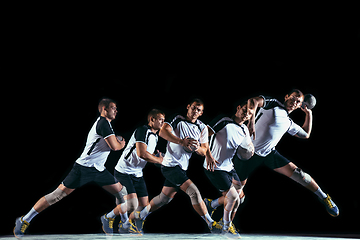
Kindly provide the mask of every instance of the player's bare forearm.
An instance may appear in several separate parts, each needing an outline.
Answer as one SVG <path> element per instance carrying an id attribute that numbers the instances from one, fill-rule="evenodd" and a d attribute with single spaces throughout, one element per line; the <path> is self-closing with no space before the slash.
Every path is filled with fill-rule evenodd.
<path id="1" fill-rule="evenodd" d="M 202 156 L 205 156 L 209 151 L 209 147 L 208 143 L 202 143 L 200 147 L 198 149 L 197 151 L 196 149 L 196 153 Z"/>
<path id="2" fill-rule="evenodd" d="M 141 142 L 137 142 L 136 145 L 137 155 L 141 158 L 147 161 L 152 163 L 156 163 L 161 164 L 163 160 L 163 158 L 161 157 L 157 157 L 151 154 L 147 151 L 147 146 L 146 144 Z"/>
<path id="3" fill-rule="evenodd" d="M 311 110 L 306 107 L 304 108 L 306 109 L 302 109 L 305 113 L 305 121 L 302 127 L 306 132 L 308 135 L 307 139 L 310 135 L 312 130 L 312 120 L 313 122 L 312 110 Z"/>
<path id="4" fill-rule="evenodd" d="M 167 123 L 164 123 L 163 127 L 161 128 L 159 132 L 159 136 L 168 141 L 178 144 L 182 145 L 182 139 L 179 138 L 172 134 L 172 130 L 171 126 Z"/>

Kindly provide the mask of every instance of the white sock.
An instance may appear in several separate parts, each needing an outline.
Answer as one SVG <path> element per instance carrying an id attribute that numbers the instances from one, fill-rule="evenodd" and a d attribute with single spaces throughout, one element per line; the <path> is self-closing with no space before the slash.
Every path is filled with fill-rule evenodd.
<path id="1" fill-rule="evenodd" d="M 23 220 L 29 223 L 30 223 L 31 220 L 37 215 L 38 215 L 38 213 L 34 208 L 30 208 L 32 209 L 23 217 Z"/>
<path id="2" fill-rule="evenodd" d="M 219 198 L 214 200 L 211 202 L 211 207 L 214 208 L 216 208 L 220 206 L 218 199 L 219 200 Z"/>
<path id="3" fill-rule="evenodd" d="M 144 220 L 150 213 L 151 206 L 150 205 L 150 204 L 146 206 L 140 213 L 139 217 Z"/>
<path id="4" fill-rule="evenodd" d="M 231 221 L 226 221 L 223 217 L 223 220 L 224 224 L 223 229 L 227 230 L 229 228 Z"/>
<path id="5" fill-rule="evenodd" d="M 113 210 L 107 214 L 106 217 L 109 218 L 113 218 L 113 220 L 116 216 L 114 212 L 114 210 Z"/>
<path id="6" fill-rule="evenodd" d="M 124 224 L 127 220 L 128 222 L 128 216 L 127 212 L 123 214 L 120 213 L 121 220 Z"/>
<path id="7" fill-rule="evenodd" d="M 314 192 L 315 196 L 316 195 L 321 199 L 323 199 L 327 197 L 327 195 L 322 191 L 320 187 L 319 187 L 317 191 Z"/>
<path id="8" fill-rule="evenodd" d="M 209 213 L 207 213 L 203 216 L 201 216 L 206 222 L 210 228 L 212 225 L 212 223 L 215 221 L 210 217 Z"/>

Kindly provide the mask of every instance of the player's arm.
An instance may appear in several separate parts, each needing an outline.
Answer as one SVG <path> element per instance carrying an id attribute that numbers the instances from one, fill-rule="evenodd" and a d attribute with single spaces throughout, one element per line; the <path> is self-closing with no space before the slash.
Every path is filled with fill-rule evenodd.
<path id="1" fill-rule="evenodd" d="M 250 136 L 253 136 L 254 141 L 256 136 L 255 133 L 255 118 L 256 112 L 258 107 L 263 107 L 264 105 L 264 98 L 262 97 L 254 97 L 249 99 L 248 100 L 247 106 L 248 112 L 250 109 L 254 113 L 249 121 L 248 126 Z"/>
<path id="2" fill-rule="evenodd" d="M 160 130 L 159 132 L 159 136 L 166 140 L 171 142 L 177 144 L 187 147 L 188 147 L 191 145 L 195 146 L 197 145 L 197 141 L 192 139 L 190 139 L 187 137 L 186 137 L 183 139 L 179 138 L 173 134 L 172 133 L 172 128 L 168 123 L 164 123 L 164 124 Z"/>
<path id="3" fill-rule="evenodd" d="M 124 138 L 121 137 L 122 140 L 120 141 L 115 135 L 111 135 L 106 138 L 105 139 L 106 143 L 107 143 L 111 150 L 116 151 L 118 151 L 125 147 L 125 142 Z"/>
<path id="4" fill-rule="evenodd" d="M 136 147 L 137 155 L 141 158 L 147 161 L 152 163 L 156 163 L 161 164 L 163 160 L 163 158 L 160 154 L 160 157 L 157 157 L 147 151 L 147 145 L 144 143 L 140 142 L 136 142 Z"/>
<path id="5" fill-rule="evenodd" d="M 308 109 L 306 105 L 305 108 L 302 108 L 301 106 L 301 110 L 305 112 L 306 116 L 305 117 L 305 121 L 303 125 L 300 130 L 295 136 L 304 139 L 308 139 L 310 136 L 312 129 L 312 120 L 313 122 L 312 110 Z"/>

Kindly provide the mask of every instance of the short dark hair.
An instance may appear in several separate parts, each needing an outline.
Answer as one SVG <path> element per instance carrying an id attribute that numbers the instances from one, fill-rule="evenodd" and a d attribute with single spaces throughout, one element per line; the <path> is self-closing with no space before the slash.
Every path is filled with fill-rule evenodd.
<path id="1" fill-rule="evenodd" d="M 288 93 L 289 97 L 292 93 L 296 93 L 301 96 L 305 96 L 304 95 L 299 89 L 293 89 Z"/>
<path id="2" fill-rule="evenodd" d="M 98 109 L 99 113 L 101 113 L 102 107 L 109 108 L 110 103 L 115 103 L 115 104 L 117 103 L 113 100 L 108 98 L 104 98 L 101 100 L 100 101 L 98 105 Z"/>
<path id="3" fill-rule="evenodd" d="M 158 109 L 152 109 L 149 113 L 147 118 L 149 123 L 151 118 L 151 117 L 156 118 L 158 114 L 161 114 L 165 116 L 165 113 L 162 111 Z"/>
<path id="4" fill-rule="evenodd" d="M 191 105 L 195 102 L 199 104 L 197 105 L 203 105 L 204 107 L 204 103 L 201 99 L 197 98 L 192 99 L 189 103 L 189 105 Z"/>

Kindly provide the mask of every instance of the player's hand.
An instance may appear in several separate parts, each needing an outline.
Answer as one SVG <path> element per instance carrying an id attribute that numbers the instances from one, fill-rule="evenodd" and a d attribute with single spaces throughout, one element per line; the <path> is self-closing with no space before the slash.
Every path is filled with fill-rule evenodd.
<path id="1" fill-rule="evenodd" d="M 118 135 L 117 137 L 116 135 L 117 140 L 120 144 L 121 145 L 121 149 L 125 147 L 126 142 L 124 138 L 122 136 Z"/>
<path id="2" fill-rule="evenodd" d="M 249 131 L 250 137 L 253 136 L 253 140 L 255 140 L 256 136 L 255 131 L 255 122 L 251 120 L 250 119 L 247 126 Z"/>
<path id="3" fill-rule="evenodd" d="M 220 163 L 217 161 L 212 157 L 210 158 L 211 157 L 206 157 L 206 161 L 207 165 L 206 169 L 210 171 L 214 171 L 214 168 L 218 166 L 216 165 Z"/>
<path id="4" fill-rule="evenodd" d="M 165 156 L 165 154 L 160 152 L 158 149 L 157 152 L 155 156 L 159 159 L 158 164 L 162 164 L 164 156 Z"/>
<path id="5" fill-rule="evenodd" d="M 309 114 L 313 112 L 311 111 L 313 110 L 309 109 L 308 108 L 304 103 L 304 107 L 302 106 L 301 105 L 301 110 L 307 114 Z"/>
<path id="6" fill-rule="evenodd" d="M 188 148 L 192 146 L 193 147 L 197 147 L 198 150 L 199 145 L 198 141 L 194 139 L 192 139 L 187 136 L 183 139 L 182 140 L 181 145 Z"/>

